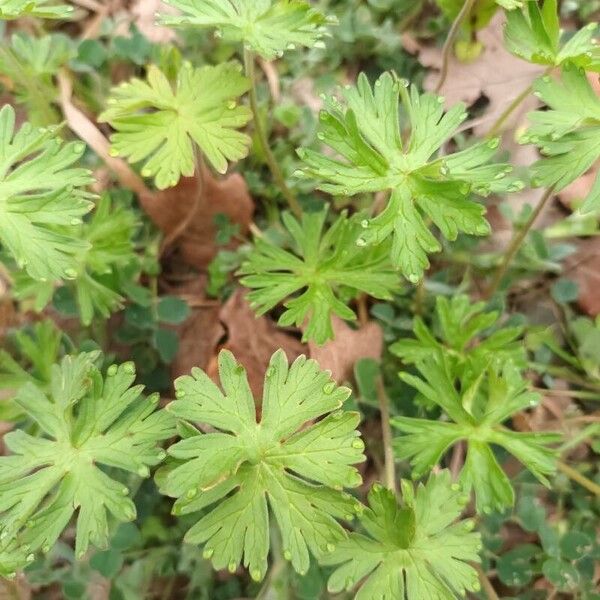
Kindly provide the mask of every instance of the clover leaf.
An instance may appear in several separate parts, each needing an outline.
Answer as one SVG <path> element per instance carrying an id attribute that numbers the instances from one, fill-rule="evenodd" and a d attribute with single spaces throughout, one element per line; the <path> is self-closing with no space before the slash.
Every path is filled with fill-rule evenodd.
<path id="1" fill-rule="evenodd" d="M 36 129 L 26 122 L 15 132 L 15 111 L 9 104 L 0 109 L 0 240 L 21 267 L 25 268 L 31 277 L 38 280 L 74 277 L 75 256 L 87 246 L 74 237 L 74 227 L 81 222 L 81 217 L 90 210 L 89 194 L 79 187 L 91 182 L 90 172 L 84 169 L 71 166 L 80 158 L 86 146 L 81 143 L 62 143 L 55 135 L 55 129 Z"/>
<path id="2" fill-rule="evenodd" d="M 429 230 L 427 219 L 431 219 L 447 239 L 454 240 L 460 232 L 476 235 L 487 235 L 491 229 L 484 216 L 486 208 L 471 199 L 471 191 L 481 195 L 523 188 L 522 182 L 510 182 L 504 177 L 511 169 L 507 164 L 489 164 L 500 142 L 496 139 L 482 142 L 447 156 L 435 158 L 441 147 L 450 139 L 467 116 L 464 105 L 456 105 L 444 114 L 442 99 L 430 94 L 420 95 L 414 86 L 408 91 L 406 82 L 397 80 L 389 73 L 384 73 L 371 88 L 366 75 L 360 74 L 357 86 L 344 90 L 345 105 L 332 96 L 326 102 L 326 108 L 320 114 L 321 130 L 317 136 L 338 154 L 339 158 L 309 149 L 300 149 L 299 154 L 308 165 L 304 172 L 321 180 L 319 188 L 332 194 L 351 195 L 367 192 L 391 191 L 391 196 L 382 213 L 365 222 L 365 228 L 357 242 L 361 246 L 376 245 L 392 237 L 391 260 L 409 280 L 416 283 L 429 265 L 428 254 L 441 250 L 441 245 Z M 401 96 L 411 130 L 408 140 L 403 140 L 400 128 L 398 100 Z"/>
<path id="3" fill-rule="evenodd" d="M 568 62 L 590 71 L 600 71 L 600 49 L 595 44 L 594 36 L 598 28 L 598 23 L 590 23 L 564 42 L 561 30 L 557 4 L 557 0 L 545 0 L 540 8 L 537 2 L 527 1 L 523 10 L 515 10 L 507 13 L 507 22 L 504 31 L 504 39 L 506 48 L 515 55 L 529 62 L 551 66 L 560 66 Z"/>
<path id="4" fill-rule="evenodd" d="M 559 192 L 591 168 L 600 156 L 600 100 L 592 88 L 583 71 L 572 65 L 566 65 L 562 70 L 561 80 L 546 76 L 537 80 L 534 85 L 535 93 L 550 109 L 530 113 L 531 126 L 519 141 L 523 143 L 535 142 L 539 146 L 544 157 L 531 167 L 535 185 L 553 187 Z M 600 208 L 600 177 L 598 177 L 589 195 L 581 208 L 582 212 L 587 212 Z"/>
<path id="5" fill-rule="evenodd" d="M 466 498 L 457 484 L 452 484 L 449 472 L 443 471 L 437 475 L 432 474 L 425 485 L 419 484 L 415 492 L 412 482 L 402 481 L 402 504 L 398 502 L 394 494 L 378 484 L 373 485 L 368 497 L 369 508 L 360 515 L 360 521 L 366 533 L 352 532 L 349 537 L 338 544 L 334 552 L 323 558 L 323 564 L 338 566 L 328 581 L 328 590 L 334 594 L 360 585 L 355 600 L 386 600 L 408 598 L 412 600 L 443 600 L 464 596 L 467 591 L 476 591 L 480 588 L 477 572 L 469 562 L 479 562 L 480 535 L 472 531 L 475 522 L 468 520 L 456 522 L 464 508 Z"/>
<path id="6" fill-rule="evenodd" d="M 497 361 L 482 369 L 464 373 L 457 390 L 445 364 L 439 357 L 431 356 L 416 362 L 420 377 L 401 372 L 401 378 L 446 413 L 451 421 L 438 421 L 408 417 L 395 417 L 391 423 L 404 434 L 396 440 L 396 457 L 401 460 L 410 459 L 416 476 L 421 476 L 435 466 L 450 447 L 462 440 L 467 443 L 467 457 L 459 479 L 467 490 L 475 489 L 477 510 L 488 513 L 495 509 L 501 510 L 514 504 L 514 492 L 509 479 L 500 466 L 492 450 L 492 445 L 500 446 L 515 457 L 544 485 L 549 485 L 546 476 L 556 471 L 556 452 L 549 446 L 561 439 L 560 434 L 513 432 L 502 424 L 516 413 L 537 405 L 540 396 L 528 391 L 526 382 L 512 363 Z"/>
<path id="7" fill-rule="evenodd" d="M 50 387 L 43 389 L 29 382 L 19 390 L 16 402 L 36 424 L 40 432 L 34 436 L 21 429 L 5 434 L 4 441 L 11 455 L 0 457 L 0 537 L 7 541 L 14 539 L 32 551 L 48 551 L 77 511 L 75 551 L 78 558 L 85 554 L 90 542 L 100 547 L 106 546 L 108 539 L 108 513 L 119 521 L 130 521 L 136 517 L 136 508 L 125 485 L 98 465 L 147 477 L 151 466 L 160 462 L 166 453 L 156 444 L 174 434 L 173 420 L 165 411 L 156 411 L 159 396 L 141 397 L 142 386 L 132 386 L 135 376 L 133 363 L 110 366 L 104 379 L 95 364 L 98 353 L 85 353 L 73 357 L 68 356 L 52 368 Z"/>
<path id="8" fill-rule="evenodd" d="M 73 7 L 63 4 L 58 4 L 53 0 L 2 0 L 0 3 L 0 19 L 10 20 L 22 17 L 29 16 L 51 19 L 70 19 L 73 13 Z"/>
<path id="9" fill-rule="evenodd" d="M 167 4 L 181 11 L 181 15 L 164 15 L 160 18 L 162 23 L 169 26 L 192 26 L 216 29 L 218 36 L 228 41 L 240 42 L 268 60 L 281 56 L 286 49 L 292 49 L 298 46 L 312 47 L 318 45 L 326 30 L 325 26 L 332 21 L 304 0 L 167 0 Z"/>
<path id="10" fill-rule="evenodd" d="M 361 291 L 379 299 L 391 299 L 393 291 L 398 288 L 398 278 L 388 258 L 389 245 L 383 244 L 375 248 L 363 249 L 356 246 L 355 241 L 362 229 L 360 217 L 349 219 L 344 215 L 340 216 L 330 228 L 324 231 L 327 213 L 326 209 L 320 212 L 303 214 L 300 223 L 288 213 L 283 215 L 283 221 L 293 240 L 294 252 L 285 250 L 264 237 L 256 238 L 252 251 L 240 271 L 243 276 L 241 283 L 252 289 L 248 296 L 251 304 L 262 315 L 297 292 L 301 293 L 284 303 L 286 310 L 279 319 L 279 324 L 301 326 L 306 323 L 303 340 L 311 339 L 321 344 L 334 337 L 331 319 L 333 314 L 348 320 L 356 320 L 356 314 L 348 305 L 348 300 Z M 349 292 L 341 300 L 340 296 L 345 290 Z"/>
<path id="11" fill-rule="evenodd" d="M 137 78 L 113 88 L 108 107 L 99 120 L 107 122 L 117 131 L 111 138 L 113 155 L 122 155 L 133 163 L 145 161 L 142 170 L 143 177 L 154 177 L 157 188 L 162 189 L 176 185 L 182 175 L 192 176 L 195 169 L 195 144 L 217 171 L 224 173 L 227 169 L 227 161 L 239 160 L 247 155 L 252 140 L 238 129 L 246 125 L 252 116 L 248 107 L 238 106 L 239 97 L 249 89 L 249 82 L 241 73 L 239 64 L 231 63 L 195 68 L 186 63 L 180 68 L 174 88 L 162 70 L 152 64 L 148 69 L 147 82 Z"/>
<path id="12" fill-rule="evenodd" d="M 420 317 L 414 318 L 413 329 L 416 339 L 404 338 L 391 345 L 390 351 L 401 358 L 405 364 L 414 364 L 434 354 L 441 356 L 448 366 L 451 373 L 457 375 L 463 373 L 465 368 L 473 368 L 473 364 L 486 366 L 493 359 L 510 360 L 516 365 L 526 367 L 526 358 L 523 344 L 518 340 L 523 331 L 523 327 L 508 327 L 492 329 L 497 325 L 500 314 L 496 311 L 484 312 L 486 307 L 484 302 L 472 302 L 467 295 L 457 295 L 450 299 L 439 295 L 436 299 L 437 335 L 430 329 Z"/>
<path id="13" fill-rule="evenodd" d="M 174 514 L 203 512 L 197 523 L 186 533 L 185 541 L 204 545 L 204 557 L 211 558 L 215 569 L 227 568 L 233 573 L 242 561 L 254 580 L 261 580 L 266 573 L 269 548 L 269 520 L 274 517 L 281 533 L 284 555 L 298 573 L 305 574 L 309 566 L 309 551 L 317 557 L 329 552 L 347 535 L 336 519 L 350 519 L 362 506 L 342 489 L 359 486 L 361 478 L 354 465 L 364 460 L 364 445 L 356 428 L 360 419 L 359 414 L 340 410 L 350 394 L 350 389 L 336 386 L 329 373 L 321 371 L 317 363 L 302 356 L 289 365 L 283 351 L 279 350 L 272 357 L 266 372 L 263 397 L 259 410 L 252 396 L 244 369 L 227 350 L 219 354 L 220 390 L 200 368 L 176 381 L 177 400 L 167 407 L 173 415 L 190 423 L 203 423 L 215 431 L 194 434 L 171 447 L 168 453 L 178 461 L 159 478 L 162 492 L 177 499 Z"/>

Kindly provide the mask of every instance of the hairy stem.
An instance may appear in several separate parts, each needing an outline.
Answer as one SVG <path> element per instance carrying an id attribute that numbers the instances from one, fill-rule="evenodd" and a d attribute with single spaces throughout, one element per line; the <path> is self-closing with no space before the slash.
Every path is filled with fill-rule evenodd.
<path id="1" fill-rule="evenodd" d="M 553 196 L 554 192 L 554 186 L 548 188 L 534 210 L 526 223 L 521 229 L 513 238 L 505 254 L 502 262 L 498 268 L 491 284 L 484 296 L 487 301 L 494 296 L 498 290 L 502 281 L 512 262 L 522 245 L 529 232 L 544 208 Z"/>
<path id="2" fill-rule="evenodd" d="M 452 53 L 454 44 L 458 35 L 461 26 L 471 12 L 476 0 L 465 0 L 465 1 L 459 13 L 452 24 L 444 44 L 442 54 L 442 63 L 439 80 L 435 89 L 436 93 L 439 93 L 443 86 L 447 78 L 450 58 Z"/>
<path id="3" fill-rule="evenodd" d="M 392 434 L 390 422 L 389 399 L 385 390 L 383 379 L 380 375 L 377 381 L 377 393 L 379 402 L 384 453 L 384 482 L 387 488 L 396 493 L 396 480 L 394 456 L 392 446 Z"/>
<path id="4" fill-rule="evenodd" d="M 287 185 L 285 178 L 270 147 L 268 138 L 260 117 L 258 102 L 256 70 L 255 69 L 255 57 L 252 51 L 244 48 L 244 58 L 245 72 L 251 84 L 249 95 L 251 108 L 253 114 L 255 130 L 265 156 L 267 164 L 276 183 L 287 202 L 290 209 L 296 217 L 300 217 L 302 213 L 301 207 L 296 198 Z"/>
<path id="5" fill-rule="evenodd" d="M 558 470 L 565 474 L 572 480 L 576 482 L 600 498 L 600 486 L 580 473 L 580 472 L 561 461 L 557 461 L 557 466 Z"/>

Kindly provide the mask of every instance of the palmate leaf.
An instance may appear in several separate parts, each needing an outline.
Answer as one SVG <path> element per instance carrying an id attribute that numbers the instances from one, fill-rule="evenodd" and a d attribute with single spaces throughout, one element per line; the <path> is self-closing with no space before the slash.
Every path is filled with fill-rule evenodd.
<path id="1" fill-rule="evenodd" d="M 15 111 L 9 104 L 0 109 L 0 242 L 32 278 L 39 280 L 75 277 L 76 255 L 86 249 L 86 244 L 76 239 L 74 232 L 82 217 L 92 206 L 89 195 L 81 187 L 93 181 L 88 170 L 71 166 L 80 158 L 86 147 L 81 143 L 62 143 L 55 135 L 53 129 L 36 129 L 26 123 L 15 133 Z"/>
<path id="2" fill-rule="evenodd" d="M 53 105 L 58 97 L 58 91 L 53 79 L 60 67 L 67 63 L 76 53 L 75 45 L 67 36 L 59 34 L 47 35 L 37 38 L 21 33 L 17 33 L 12 36 L 10 45 L 0 46 L 0 73 L 11 80 L 13 93 L 17 102 L 25 106 L 29 121 L 34 125 L 44 126 L 57 123 L 61 120 Z"/>
<path id="3" fill-rule="evenodd" d="M 170 26 L 192 26 L 216 29 L 219 36 L 228 41 L 240 42 L 264 58 L 269 60 L 282 55 L 285 50 L 300 46 L 312 47 L 317 45 L 326 32 L 326 24 L 333 22 L 315 9 L 305 0 L 167 0 L 167 4 L 181 11 L 181 15 L 163 15 L 160 20 L 162 24 Z"/>
<path id="4" fill-rule="evenodd" d="M 70 19 L 73 13 L 73 7 L 65 4 L 61 4 L 52 0 L 0 0 L 0 19 L 9 20 L 27 16 L 31 16 L 49 19 Z"/>
<path id="5" fill-rule="evenodd" d="M 557 4 L 557 0 L 544 0 L 541 8 L 536 1 L 526 1 L 523 10 L 516 10 L 507 13 L 507 21 L 504 33 L 505 46 L 513 54 L 529 62 L 551 66 L 559 66 L 569 62 L 588 71 L 600 71 L 600 49 L 596 46 L 594 37 L 598 28 L 598 23 L 591 23 L 573 35 L 568 41 L 564 42 L 561 30 Z"/>
<path id="6" fill-rule="evenodd" d="M 120 276 L 126 268 L 137 261 L 133 239 L 137 227 L 135 215 L 128 206 L 115 206 L 109 195 L 105 194 L 100 199 L 94 212 L 89 219 L 80 225 L 78 233 L 79 239 L 86 244 L 86 248 L 77 257 L 75 278 L 63 284 L 73 291 L 82 323 L 88 326 L 96 315 L 107 318 L 122 306 L 123 298 L 120 292 Z M 37 283 L 22 275 L 15 278 L 14 296 L 18 299 L 33 298 L 36 311 L 42 311 L 54 296 L 55 282 Z"/>
<path id="7" fill-rule="evenodd" d="M 521 139 L 522 143 L 535 143 L 539 146 L 544 157 L 532 166 L 532 172 L 535 184 L 542 186 L 554 186 L 557 192 L 563 189 L 591 168 L 600 157 L 600 100 L 588 81 L 583 71 L 571 65 L 566 65 L 562 70 L 562 79 L 558 80 L 547 76 L 536 81 L 534 85 L 536 95 L 548 106 L 550 110 L 530 112 L 531 127 Z M 585 213 L 600 208 L 600 175 L 581 209 Z"/>
<path id="8" fill-rule="evenodd" d="M 402 372 L 401 378 L 416 389 L 431 402 L 439 406 L 449 418 L 448 422 L 398 416 L 391 421 L 404 435 L 396 439 L 396 457 L 401 460 L 410 459 L 416 477 L 423 475 L 436 465 L 452 445 L 464 440 L 467 445 L 467 458 L 459 478 L 466 489 L 475 491 L 477 510 L 488 513 L 495 509 L 501 510 L 514 504 L 514 492 L 509 479 L 495 458 L 491 445 L 500 446 L 517 459 L 544 485 L 548 484 L 546 476 L 555 472 L 557 454 L 549 445 L 560 441 L 561 436 L 553 433 L 531 433 L 513 432 L 502 424 L 519 412 L 537 405 L 540 396 L 527 390 L 528 386 L 516 367 L 509 362 L 495 361 L 487 368 L 463 373 L 458 391 L 446 365 L 440 357 L 430 356 L 415 363 L 421 378 Z"/>
<path id="9" fill-rule="evenodd" d="M 479 590 L 478 572 L 468 563 L 479 562 L 480 536 L 472 531 L 475 522 L 469 520 L 455 522 L 463 510 L 467 499 L 456 484 L 452 484 L 449 472 L 443 471 L 437 475 L 432 474 L 426 484 L 417 485 L 416 494 L 411 483 L 402 481 L 403 502 L 400 506 L 392 492 L 375 483 L 369 494 L 369 508 L 362 513 L 360 521 L 367 534 L 351 533 L 347 539 L 340 542 L 334 552 L 324 557 L 322 562 L 327 565 L 339 565 L 328 580 L 329 592 L 337 593 L 360 585 L 355 600 L 450 600 L 464 596 L 466 592 Z"/>
<path id="10" fill-rule="evenodd" d="M 279 321 L 280 325 L 292 325 L 301 326 L 306 323 L 303 340 L 313 339 L 320 345 L 333 337 L 332 314 L 348 320 L 356 320 L 355 312 L 340 297 L 340 290 L 349 290 L 354 295 L 363 292 L 380 299 L 391 299 L 393 291 L 398 288 L 398 276 L 394 271 L 388 257 L 389 245 L 383 244 L 375 248 L 363 249 L 356 246 L 355 241 L 362 229 L 360 217 L 349 219 L 344 215 L 340 216 L 330 228 L 324 231 L 327 213 L 326 209 L 320 212 L 303 214 L 301 224 L 290 214 L 283 214 L 283 220 L 294 241 L 294 252 L 288 251 L 263 238 L 256 238 L 253 250 L 239 272 L 243 275 L 240 283 L 254 290 L 249 293 L 250 304 L 262 315 L 283 301 L 286 308 Z M 285 302 L 284 301 L 298 292 L 302 293 Z"/>
<path id="11" fill-rule="evenodd" d="M 414 364 L 434 354 L 441 356 L 446 363 L 452 376 L 459 376 L 467 369 L 473 369 L 474 365 L 485 366 L 492 360 L 510 360 L 519 367 L 526 367 L 526 356 L 522 342 L 518 341 L 523 331 L 523 327 L 513 327 L 497 328 L 499 313 L 495 311 L 485 312 L 486 302 L 472 302 L 467 295 L 458 295 L 449 299 L 440 295 L 436 299 L 437 335 L 432 331 L 419 316 L 414 319 L 413 330 L 416 339 L 404 338 L 390 345 L 390 351 L 401 358 L 405 364 Z"/>
<path id="12" fill-rule="evenodd" d="M 147 81 L 135 79 L 113 88 L 108 109 L 100 116 L 100 120 L 107 122 L 117 131 L 111 138 L 113 155 L 123 155 L 134 164 L 145 160 L 141 175 L 154 178 L 158 189 L 175 186 L 182 175 L 191 177 L 195 169 L 195 144 L 215 169 L 223 174 L 227 169 L 227 161 L 239 160 L 247 155 L 252 140 L 238 129 L 246 125 L 251 117 L 251 110 L 238 104 L 239 97 L 249 89 L 249 82 L 241 73 L 240 64 L 232 63 L 194 68 L 186 62 L 180 69 L 174 88 L 163 72 L 153 64 L 148 68 Z"/>
<path id="13" fill-rule="evenodd" d="M 60 364 L 53 367 L 50 386 L 45 390 L 30 383 L 21 388 L 16 401 L 26 414 L 35 421 L 41 433 L 35 436 L 18 429 L 3 437 L 10 454 L 0 458 L 0 535 L 3 540 L 16 539 L 19 544 L 32 550 L 48 551 L 77 511 L 75 552 L 78 558 L 86 552 L 90 542 L 100 547 L 106 546 L 108 535 L 108 513 L 121 522 L 135 519 L 136 511 L 128 490 L 122 483 L 108 475 L 99 465 L 130 472 L 146 478 L 149 474 L 149 467 L 160 462 L 166 454 L 156 444 L 174 434 L 174 424 L 170 414 L 156 410 L 159 396 L 141 397 L 142 386 L 131 387 L 135 378 L 135 370 L 132 363 L 111 366 L 105 379 L 94 365 L 97 352 L 65 357 Z"/>
<path id="14" fill-rule="evenodd" d="M 360 420 L 359 414 L 340 410 L 351 390 L 336 386 L 328 372 L 322 372 L 315 361 L 300 357 L 290 367 L 282 350 L 273 355 L 266 373 L 260 421 L 244 368 L 225 350 L 219 356 L 219 370 L 222 392 L 200 368 L 176 381 L 177 400 L 167 407 L 172 414 L 191 423 L 203 423 L 215 429 L 214 433 L 193 435 L 169 448 L 169 454 L 179 461 L 160 477 L 161 492 L 178 499 L 174 508 L 174 514 L 190 514 L 204 509 L 203 515 L 185 536 L 188 543 L 205 544 L 204 557 L 212 559 L 215 569 L 227 568 L 233 573 L 242 561 L 254 580 L 261 580 L 266 573 L 269 548 L 269 519 L 273 516 L 281 532 L 284 556 L 300 574 L 306 573 L 309 566 L 309 549 L 317 558 L 333 550 L 336 544 L 346 538 L 346 533 L 336 519 L 348 519 L 363 506 L 342 490 L 360 485 L 361 477 L 353 465 L 364 460 L 364 445 L 356 428 Z"/>
<path id="15" fill-rule="evenodd" d="M 437 159 L 435 155 L 443 144 L 449 140 L 466 117 L 464 105 L 458 104 L 444 114 L 441 98 L 429 94 L 420 95 L 413 86 L 409 93 L 405 82 L 396 80 L 392 74 L 384 73 L 372 88 L 364 74 L 360 74 L 357 86 L 344 90 L 345 105 L 330 97 L 320 115 L 321 129 L 318 136 L 341 157 L 336 158 L 308 149 L 298 150 L 307 165 L 305 172 L 322 180 L 318 187 L 327 192 L 344 195 L 391 190 L 391 196 L 383 212 L 366 223 L 357 243 L 362 246 L 376 245 L 392 237 L 391 260 L 411 282 L 418 282 L 429 263 L 427 254 L 441 250 L 441 245 L 429 230 L 426 220 L 430 218 L 447 239 L 454 240 L 460 232 L 476 235 L 487 235 L 490 229 L 484 216 L 486 208 L 471 199 L 471 191 L 482 195 L 524 187 L 521 182 L 511 182 L 505 177 L 511 169 L 507 164 L 490 164 L 499 143 L 497 139 L 476 144 L 462 151 Z M 411 128 L 409 140 L 403 141 L 400 130 L 398 101 L 401 96 Z"/>

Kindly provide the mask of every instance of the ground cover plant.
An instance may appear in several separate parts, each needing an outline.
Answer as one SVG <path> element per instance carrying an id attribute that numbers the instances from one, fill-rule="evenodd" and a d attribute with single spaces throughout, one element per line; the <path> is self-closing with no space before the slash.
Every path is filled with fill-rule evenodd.
<path id="1" fill-rule="evenodd" d="M 597 1 L 517 0 L 0 0 L 0 598 L 302 600 L 600 599 L 600 557 L 600 56 Z"/>

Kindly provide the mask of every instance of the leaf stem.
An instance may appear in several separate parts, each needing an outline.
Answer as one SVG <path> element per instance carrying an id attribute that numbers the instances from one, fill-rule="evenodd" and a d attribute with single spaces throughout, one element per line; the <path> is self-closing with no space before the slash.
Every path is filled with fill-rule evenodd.
<path id="1" fill-rule="evenodd" d="M 475 565 L 475 568 L 478 573 L 481 585 L 487 596 L 489 600 L 499 600 L 499 597 L 489 579 L 483 570 L 480 565 Z"/>
<path id="2" fill-rule="evenodd" d="M 553 196 L 554 192 L 554 185 L 546 190 L 527 222 L 513 238 L 505 254 L 502 262 L 498 268 L 491 284 L 484 296 L 487 301 L 496 294 L 509 267 L 531 229 L 544 208 Z"/>
<path id="3" fill-rule="evenodd" d="M 557 461 L 557 468 L 571 479 L 597 496 L 600 497 L 600 486 L 580 473 L 580 472 L 561 461 Z"/>
<path id="4" fill-rule="evenodd" d="M 377 379 L 377 394 L 379 402 L 383 444 L 384 450 L 384 481 L 387 488 L 396 494 L 396 485 L 395 464 L 392 443 L 392 434 L 390 420 L 389 399 L 386 392 L 382 376 Z"/>
<path id="5" fill-rule="evenodd" d="M 267 164 L 276 183 L 287 202 L 290 209 L 296 217 L 301 217 L 302 210 L 298 201 L 287 185 L 285 178 L 270 147 L 268 138 L 260 117 L 258 104 L 257 83 L 255 65 L 255 56 L 251 50 L 244 48 L 244 60 L 245 72 L 251 84 L 249 95 L 251 108 L 253 114 L 255 131 L 263 150 Z"/>
<path id="6" fill-rule="evenodd" d="M 444 44 L 442 52 L 442 64 L 439 79 L 435 89 L 435 93 L 439 93 L 447 79 L 450 57 L 452 53 L 454 44 L 458 35 L 461 26 L 471 12 L 476 0 L 465 0 L 465 1 L 460 11 L 451 26 Z"/>

